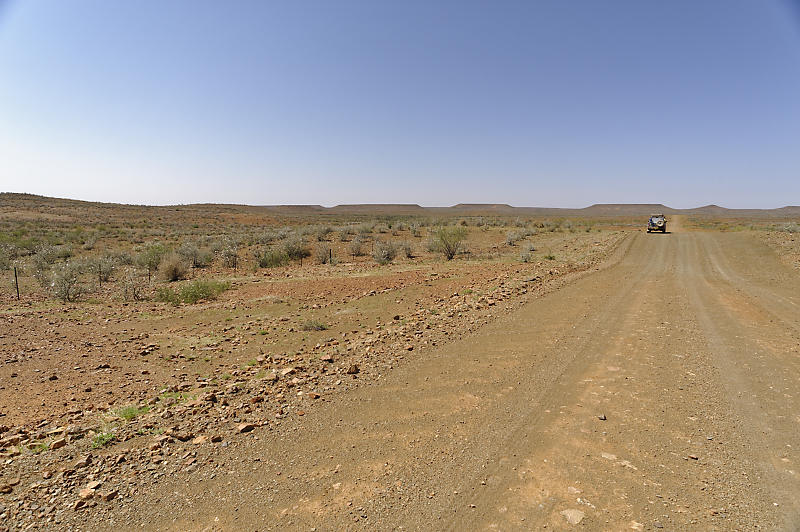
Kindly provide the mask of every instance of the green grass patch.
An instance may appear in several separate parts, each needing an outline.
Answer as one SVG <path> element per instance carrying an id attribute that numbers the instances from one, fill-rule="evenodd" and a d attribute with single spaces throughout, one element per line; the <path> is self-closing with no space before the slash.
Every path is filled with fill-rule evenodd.
<path id="1" fill-rule="evenodd" d="M 140 415 L 145 413 L 149 411 L 149 407 L 140 407 L 136 405 L 128 405 L 118 409 L 113 412 L 118 417 L 126 421 L 130 421 Z"/>
<path id="2" fill-rule="evenodd" d="M 29 447 L 29 450 L 34 454 L 38 454 L 45 451 L 49 450 L 49 444 L 45 442 L 39 442 Z"/>
<path id="3" fill-rule="evenodd" d="M 115 435 L 111 433 L 107 432 L 103 432 L 95 435 L 92 440 L 92 448 L 95 449 L 102 448 L 110 443 L 115 440 Z"/>
<path id="4" fill-rule="evenodd" d="M 301 327 L 303 331 L 323 331 L 328 329 L 327 325 L 317 320 L 309 320 L 304 322 Z"/>

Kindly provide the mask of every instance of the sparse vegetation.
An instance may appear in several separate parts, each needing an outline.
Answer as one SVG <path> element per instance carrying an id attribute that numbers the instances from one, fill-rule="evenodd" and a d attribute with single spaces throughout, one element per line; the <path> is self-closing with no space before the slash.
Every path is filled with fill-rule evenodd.
<path id="1" fill-rule="evenodd" d="M 108 432 L 102 432 L 95 435 L 92 439 L 92 449 L 98 449 L 104 447 L 109 444 L 115 440 L 115 434 Z"/>
<path id="2" fill-rule="evenodd" d="M 149 407 L 141 407 L 137 405 L 128 405 L 119 408 L 113 412 L 119 418 L 125 421 L 129 421 L 135 418 L 140 415 L 145 413 L 149 411 Z"/>
<path id="3" fill-rule="evenodd" d="M 325 324 L 320 321 L 316 320 L 308 320 L 303 323 L 301 327 L 303 331 L 321 331 L 329 329 Z"/>

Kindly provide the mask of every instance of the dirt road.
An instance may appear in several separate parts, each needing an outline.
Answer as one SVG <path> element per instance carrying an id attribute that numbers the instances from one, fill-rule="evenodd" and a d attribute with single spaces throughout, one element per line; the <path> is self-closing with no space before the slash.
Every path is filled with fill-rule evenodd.
<path id="1" fill-rule="evenodd" d="M 340 529 L 500 530 L 581 528 L 592 530 L 797 530 L 800 526 L 800 278 L 751 234 L 683 232 L 673 227 L 673 234 L 631 234 L 604 268 L 537 300 L 470 335 L 460 338 L 391 373 L 377 385 L 361 387 L 273 431 L 258 433 L 248 444 L 193 472 L 189 482 L 168 480 L 142 492 L 140 502 L 123 509 L 104 525 L 189 530 Z"/>

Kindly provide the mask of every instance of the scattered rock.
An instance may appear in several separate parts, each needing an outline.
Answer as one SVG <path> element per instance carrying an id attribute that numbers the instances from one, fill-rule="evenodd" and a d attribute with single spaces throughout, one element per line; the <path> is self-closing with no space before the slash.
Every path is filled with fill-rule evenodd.
<path id="1" fill-rule="evenodd" d="M 602 414 L 598 416 L 598 419 L 603 421 L 607 420 L 607 418 L 605 414 Z"/>
<path id="2" fill-rule="evenodd" d="M 89 499 L 94 496 L 95 490 L 90 489 L 88 488 L 84 488 L 79 491 L 79 497 L 84 500 Z"/>
<path id="3" fill-rule="evenodd" d="M 75 469 L 86 467 L 91 463 L 91 455 L 86 455 L 76 460 L 78 461 L 74 462 L 73 467 Z"/>
<path id="4" fill-rule="evenodd" d="M 50 444 L 50 449 L 53 450 L 58 449 L 65 446 L 66 445 L 66 441 L 64 438 L 60 438 L 55 440 Z"/>
<path id="5" fill-rule="evenodd" d="M 240 433 L 246 433 L 251 431 L 254 430 L 255 426 L 253 423 L 240 423 L 237 427 L 237 432 Z"/>
<path id="6" fill-rule="evenodd" d="M 360 367 L 356 364 L 352 364 L 348 369 L 346 373 L 350 375 L 358 374 L 360 371 Z"/>
<path id="7" fill-rule="evenodd" d="M 585 516 L 585 514 L 583 511 L 576 509 L 570 509 L 559 512 L 570 524 L 576 525 L 580 523 Z"/>
<path id="8" fill-rule="evenodd" d="M 119 493 L 118 490 L 112 490 L 101 495 L 101 499 L 107 502 L 112 500 L 117 497 L 118 493 Z"/>

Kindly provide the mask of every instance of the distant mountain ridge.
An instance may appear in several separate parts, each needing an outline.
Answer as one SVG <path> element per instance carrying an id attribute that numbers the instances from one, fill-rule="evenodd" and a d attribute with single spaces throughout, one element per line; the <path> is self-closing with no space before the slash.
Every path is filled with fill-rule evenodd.
<path id="1" fill-rule="evenodd" d="M 479 204 L 461 203 L 448 207 L 424 207 L 417 204 L 346 204 L 329 207 L 318 205 L 249 205 L 208 203 L 161 206 L 148 206 L 94 202 L 80 200 L 53 198 L 38 195 L 0 192 L 0 209 L 19 208 L 27 209 L 42 208 L 59 208 L 85 206 L 108 209 L 112 208 L 129 209 L 176 210 L 193 211 L 199 209 L 215 209 L 219 211 L 237 211 L 243 214 L 296 216 L 324 214 L 331 215 L 396 216 L 582 216 L 600 217 L 645 216 L 655 213 L 727 217 L 752 217 L 783 218 L 800 217 L 800 206 L 788 206 L 772 209 L 730 209 L 713 204 L 687 209 L 676 209 L 660 204 L 595 204 L 582 208 L 516 207 L 506 204 Z"/>

